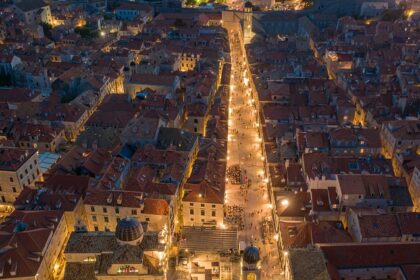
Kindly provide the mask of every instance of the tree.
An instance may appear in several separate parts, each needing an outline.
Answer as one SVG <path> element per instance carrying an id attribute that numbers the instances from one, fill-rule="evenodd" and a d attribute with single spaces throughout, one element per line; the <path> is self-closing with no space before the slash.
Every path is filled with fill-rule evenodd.
<path id="1" fill-rule="evenodd" d="M 197 5 L 197 1 L 195 0 L 186 0 L 185 4 L 188 6 L 196 6 Z"/>

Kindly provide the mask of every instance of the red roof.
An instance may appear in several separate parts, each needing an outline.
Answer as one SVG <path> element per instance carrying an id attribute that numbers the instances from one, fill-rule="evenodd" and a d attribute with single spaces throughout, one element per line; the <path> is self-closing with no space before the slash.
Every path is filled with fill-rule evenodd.
<path id="1" fill-rule="evenodd" d="M 29 158 L 33 156 L 36 151 L 35 149 L 29 149 L 9 148 L 0 148 L 0 170 L 11 171 L 15 171 L 19 169 Z"/>
<path id="2" fill-rule="evenodd" d="M 330 246 L 322 245 L 320 247 L 329 263 L 330 263 L 339 269 L 369 267 L 377 267 L 392 266 L 405 265 L 420 264 L 420 243 L 398 243 L 400 244 L 388 243 L 374 244 L 366 243 L 368 244 L 352 245 L 334 245 Z"/>

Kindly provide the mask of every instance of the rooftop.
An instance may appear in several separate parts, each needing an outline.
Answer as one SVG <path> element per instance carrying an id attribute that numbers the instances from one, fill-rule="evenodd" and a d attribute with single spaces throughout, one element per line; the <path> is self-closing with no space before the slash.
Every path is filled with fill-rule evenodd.
<path id="1" fill-rule="evenodd" d="M 325 259 L 321 250 L 314 248 L 292 248 L 294 249 L 289 249 L 288 254 L 290 268 L 291 278 L 295 280 L 305 280 L 309 279 L 318 280 L 331 280 L 328 273 Z"/>
<path id="2" fill-rule="evenodd" d="M 36 153 L 36 149 L 29 149 L 11 148 L 1 147 L 0 150 L 0 170 L 7 171 L 16 171 L 31 157 Z"/>

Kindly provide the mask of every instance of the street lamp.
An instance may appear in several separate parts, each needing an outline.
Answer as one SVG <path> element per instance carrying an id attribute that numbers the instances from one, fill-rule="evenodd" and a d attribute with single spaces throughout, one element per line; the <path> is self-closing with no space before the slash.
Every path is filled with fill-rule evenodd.
<path id="1" fill-rule="evenodd" d="M 288 206 L 289 205 L 289 201 L 287 199 L 283 199 L 281 202 L 281 205 L 284 206 Z"/>

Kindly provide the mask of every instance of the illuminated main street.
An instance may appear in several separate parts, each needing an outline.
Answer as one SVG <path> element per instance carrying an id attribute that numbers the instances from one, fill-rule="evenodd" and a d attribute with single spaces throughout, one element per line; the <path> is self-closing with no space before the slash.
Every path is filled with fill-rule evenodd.
<path id="1" fill-rule="evenodd" d="M 263 140 L 259 135 L 259 124 L 257 118 L 257 108 L 253 103 L 252 93 L 246 59 L 242 51 L 237 34 L 230 32 L 229 37 L 231 52 L 232 72 L 230 89 L 231 89 L 229 108 L 229 123 L 228 166 L 239 165 L 242 171 L 244 185 L 242 189 L 240 185 L 228 183 L 226 189 L 226 206 L 236 206 L 243 207 L 244 229 L 239 231 L 239 240 L 244 241 L 246 245 L 252 244 L 258 247 L 260 251 L 262 279 L 280 279 L 280 270 L 278 252 L 275 240 L 276 235 L 272 235 L 272 243 L 268 242 L 263 243 L 263 234 L 262 222 L 266 219 L 271 219 L 271 212 L 272 206 L 269 201 L 267 190 L 267 180 L 264 173 L 264 159 L 261 146 Z M 247 180 L 250 180 L 250 185 L 246 187 Z"/>

